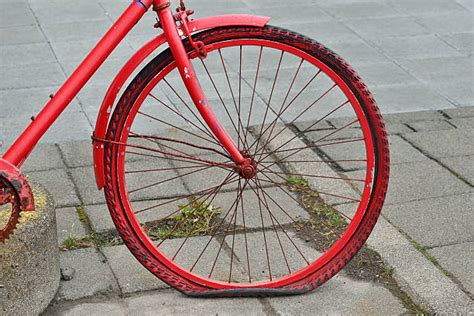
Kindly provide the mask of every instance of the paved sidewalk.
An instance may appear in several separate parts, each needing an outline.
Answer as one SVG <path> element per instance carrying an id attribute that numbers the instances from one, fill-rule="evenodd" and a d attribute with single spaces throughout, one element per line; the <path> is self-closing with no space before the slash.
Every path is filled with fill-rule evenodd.
<path id="1" fill-rule="evenodd" d="M 394 267 L 394 276 L 400 287 L 410 295 L 414 301 L 427 310 L 468 312 L 474 292 L 472 270 L 474 237 L 472 227 L 473 222 L 474 182 L 471 160 L 474 156 L 474 148 L 471 141 L 474 131 L 468 123 L 474 121 L 474 108 L 386 115 L 392 154 L 392 178 L 386 206 L 376 230 L 368 243 L 369 247 L 379 252 L 388 266 Z M 63 252 L 61 256 L 62 268 L 73 268 L 76 272 L 74 280 L 62 282 L 57 299 L 62 303 L 52 306 L 48 313 L 62 313 L 71 308 L 71 313 L 127 311 L 133 312 L 137 307 L 152 310 L 157 306 L 163 306 L 163 312 L 182 313 L 193 306 L 197 315 L 210 310 L 222 313 L 309 313 L 309 309 L 326 313 L 400 314 L 407 308 L 396 294 L 375 283 L 352 279 L 346 271 L 310 295 L 284 299 L 247 299 L 239 303 L 235 300 L 206 301 L 203 305 L 170 290 L 139 265 L 123 245 L 96 249 L 82 249 Z M 88 142 L 70 142 L 56 146 L 41 145 L 25 167 L 33 179 L 45 184 L 58 202 L 58 234 L 60 244 L 69 237 L 84 238 L 90 234 L 90 226 L 96 234 L 114 228 L 100 193 L 95 193 Z M 327 151 L 327 155 L 334 159 L 343 159 L 347 152 Z M 322 130 L 313 130 L 305 134 L 308 140 L 314 139 Z M 83 210 L 91 222 L 85 225 L 79 220 Z M 447 143 L 440 146 L 442 139 Z"/>
<path id="2" fill-rule="evenodd" d="M 468 0 L 342 0 L 292 1 L 290 8 L 287 1 L 231 1 L 189 0 L 189 6 L 198 8 L 198 16 L 222 13 L 252 13 L 273 16 L 272 24 L 289 28 L 315 38 L 340 54 L 359 72 L 375 95 L 386 120 L 390 140 L 392 160 L 391 184 L 382 216 L 367 245 L 381 255 L 394 286 L 365 277 L 363 269 L 355 269 L 360 276 L 355 278 L 352 270 L 345 270 L 326 284 L 309 295 L 287 298 L 228 300 L 203 300 L 189 299 L 170 289 L 142 268 L 123 245 L 62 251 L 61 266 L 75 272 L 71 281 L 62 281 L 56 302 L 46 311 L 45 315 L 130 314 L 207 314 L 211 313 L 226 314 L 400 314 L 422 310 L 444 313 L 474 313 L 474 225 L 474 130 L 473 3 Z M 94 0 L 68 1 L 36 0 L 0 1 L 0 154 L 8 147 L 31 117 L 58 87 L 131 0 Z M 50 191 L 56 199 L 59 246 L 72 237 L 79 239 L 114 229 L 102 193 L 95 190 L 90 140 L 98 108 L 109 83 L 127 58 L 156 32 L 152 27 L 154 16 L 149 13 L 74 101 L 72 105 L 48 133 L 24 166 L 24 171 Z M 323 130 L 306 131 L 303 140 L 310 143 L 339 124 L 336 120 L 328 123 Z M 343 159 L 347 153 L 332 148 L 323 152 L 334 160 Z M 337 170 L 356 177 L 360 171 L 349 165 Z M 293 127 L 302 130 L 309 124 L 300 122 Z"/>

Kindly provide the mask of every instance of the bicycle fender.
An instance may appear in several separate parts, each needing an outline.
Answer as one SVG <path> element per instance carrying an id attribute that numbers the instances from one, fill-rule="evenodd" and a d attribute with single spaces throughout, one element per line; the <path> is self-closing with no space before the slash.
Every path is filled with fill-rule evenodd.
<path id="1" fill-rule="evenodd" d="M 108 89 L 99 111 L 93 136 L 93 152 L 95 176 L 98 189 L 100 190 L 105 186 L 104 163 L 104 144 L 100 140 L 105 139 L 107 129 L 109 122 L 110 116 L 113 110 L 117 96 L 120 91 L 127 80 L 132 74 L 143 62 L 148 57 L 157 49 L 167 42 L 164 34 L 160 34 L 139 49 L 127 62 L 119 72 Z M 270 17 L 237 14 L 239 15 L 228 15 L 214 16 L 193 20 L 188 23 L 189 30 L 194 33 L 213 28 L 225 26 L 247 26 L 264 27 L 269 21 Z"/>

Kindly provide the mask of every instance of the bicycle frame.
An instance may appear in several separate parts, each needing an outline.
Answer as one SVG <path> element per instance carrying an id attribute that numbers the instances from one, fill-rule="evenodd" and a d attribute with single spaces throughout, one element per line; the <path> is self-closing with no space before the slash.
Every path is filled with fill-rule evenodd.
<path id="1" fill-rule="evenodd" d="M 197 79 L 184 47 L 175 18 L 171 12 L 169 0 L 134 0 L 64 84 L 51 99 L 37 116 L 32 118 L 32 122 L 8 150 L 0 160 L 0 170 L 7 174 L 9 179 L 15 179 L 24 180 L 19 169 L 42 137 L 57 119 L 83 87 L 134 26 L 152 6 L 157 13 L 164 33 L 148 44 L 135 55 L 131 64 L 127 63 L 118 76 L 122 77 L 146 49 L 150 53 L 160 45 L 167 42 L 175 58 L 178 69 L 192 99 L 199 112 L 213 133 L 226 149 L 236 165 L 245 163 L 246 161 L 210 107 Z M 192 21 L 191 33 L 209 28 L 226 25 L 244 25 L 263 26 L 268 22 L 269 17 L 237 16 L 220 16 L 202 20 Z M 93 133 L 96 140 L 104 136 L 112 103 L 107 104 L 107 114 L 103 114 L 105 101 L 98 117 L 98 129 Z M 102 161 L 97 162 L 97 157 L 101 157 L 100 153 L 94 153 L 97 181 L 99 189 L 103 187 L 103 173 Z M 12 176 L 12 166 L 15 171 Z M 107 96 L 111 94 L 109 89 Z"/>

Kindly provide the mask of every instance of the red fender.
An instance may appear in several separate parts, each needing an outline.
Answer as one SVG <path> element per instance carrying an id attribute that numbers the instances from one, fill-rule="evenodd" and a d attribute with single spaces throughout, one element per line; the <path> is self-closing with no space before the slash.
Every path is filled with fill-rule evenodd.
<path id="1" fill-rule="evenodd" d="M 115 78 L 110 86 L 102 103 L 98 116 L 94 133 L 93 149 L 94 165 L 96 180 L 99 190 L 103 188 L 105 184 L 104 173 L 104 145 L 100 140 L 105 138 L 110 116 L 111 114 L 118 94 L 124 84 L 131 75 L 141 64 L 150 55 L 158 48 L 166 42 L 165 34 L 161 34 L 140 48 L 124 66 Z M 251 26 L 264 27 L 269 21 L 270 17 L 247 15 L 223 15 L 221 16 L 213 16 L 195 20 L 188 23 L 189 30 L 193 33 L 208 29 L 224 26 Z"/>

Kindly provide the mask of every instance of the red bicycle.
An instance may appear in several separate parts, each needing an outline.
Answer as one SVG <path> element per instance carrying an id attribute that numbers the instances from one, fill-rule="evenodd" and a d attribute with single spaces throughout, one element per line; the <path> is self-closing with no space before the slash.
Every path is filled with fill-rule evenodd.
<path id="1" fill-rule="evenodd" d="M 34 210 L 34 200 L 29 184 L 19 169 L 42 136 L 125 36 L 151 7 L 159 15 L 155 27 L 164 31 L 136 52 L 120 71 L 108 90 L 101 107 L 92 139 L 97 186 L 105 191 L 105 197 L 117 230 L 126 246 L 149 271 L 171 286 L 188 295 L 197 296 L 249 296 L 298 294 L 314 289 L 335 275 L 360 249 L 374 227 L 383 205 L 389 177 L 389 148 L 383 121 L 374 99 L 356 72 L 336 54 L 319 43 L 302 35 L 267 24 L 271 18 L 246 15 L 217 16 L 194 20 L 181 0 L 175 14 L 170 10 L 170 0 L 134 0 L 123 14 L 7 152 L 0 161 L 0 211 L 7 215 L 0 227 L 0 241 L 5 241 L 15 228 L 22 213 Z M 317 135 L 315 141 L 305 137 L 309 131 Z M 167 43 L 170 47 L 157 54 L 159 47 Z"/>

